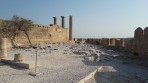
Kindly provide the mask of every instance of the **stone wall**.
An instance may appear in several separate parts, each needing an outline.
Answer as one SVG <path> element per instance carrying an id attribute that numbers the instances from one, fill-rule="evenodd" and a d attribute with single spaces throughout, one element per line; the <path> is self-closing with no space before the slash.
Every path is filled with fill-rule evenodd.
<path id="1" fill-rule="evenodd" d="M 102 38 L 100 44 L 105 46 L 109 46 L 110 44 L 110 39 L 108 38 Z"/>
<path id="2" fill-rule="evenodd" d="M 66 28 L 64 28 L 58 25 L 53 25 L 53 24 L 50 26 L 34 25 L 29 29 L 27 33 L 28 33 L 29 39 L 30 39 L 32 44 L 35 45 L 35 44 L 48 43 L 55 43 L 64 42 L 68 42 L 68 29 Z M 30 45 L 28 40 L 27 36 L 24 31 L 18 31 L 18 33 L 15 38 L 14 40 L 14 44 L 17 46 L 28 46 Z M 11 40 L 13 39 L 10 39 L 11 38 L 6 36 L 6 34 L 2 34 L 2 30 L 0 30 L 0 37 L 3 38 L 7 37 L 8 38 L 7 41 L 8 39 L 8 48 L 12 47 L 12 42 Z M 1 23 L 1 19 L 0 21 Z"/>
<path id="3" fill-rule="evenodd" d="M 141 57 L 148 58 L 148 27 L 146 27 L 143 31 L 143 29 L 139 27 L 135 30 L 134 34 L 134 38 L 109 38 L 111 39 L 107 38 L 98 39 L 92 38 L 84 39 L 83 37 L 83 41 L 84 40 L 88 43 L 99 45 L 108 46 L 122 49 L 128 51 L 135 53 L 138 53 Z M 76 38 L 75 40 L 77 40 Z"/>
<path id="4" fill-rule="evenodd" d="M 146 27 L 143 31 L 143 29 L 139 27 L 139 29 L 138 27 L 135 31 L 134 38 L 133 48 L 136 53 L 140 53 L 138 54 L 145 56 L 143 57 L 147 57 L 148 55 L 148 27 Z"/>
<path id="5" fill-rule="evenodd" d="M 144 55 L 148 55 L 148 28 L 147 26 L 144 30 L 144 34 L 143 43 Z"/>
<path id="6" fill-rule="evenodd" d="M 115 46 L 115 40 L 116 39 L 112 38 L 110 40 L 110 46 Z"/>
<path id="7" fill-rule="evenodd" d="M 62 24 L 61 26 L 57 25 L 57 19 L 56 17 L 52 17 L 54 18 L 54 24 L 50 24 L 50 26 L 34 25 L 28 30 L 28 37 L 27 38 L 27 34 L 26 36 L 25 32 L 21 31 L 18 31 L 18 33 L 15 38 L 14 40 L 14 44 L 17 46 L 26 46 L 30 45 L 29 40 L 28 42 L 28 38 L 29 37 L 30 40 L 32 45 L 36 44 L 47 43 L 55 43 L 66 42 L 71 41 L 73 40 L 72 36 L 72 32 L 73 24 L 72 16 L 69 17 L 69 28 L 70 28 L 69 31 L 70 29 L 69 34 L 69 38 L 68 35 L 68 29 L 66 28 L 65 27 L 65 17 L 63 16 L 61 16 L 62 21 L 61 24 Z M 11 36 L 6 33 L 3 33 L 2 29 L 0 29 L 0 37 L 3 38 L 7 37 L 8 38 L 8 42 L 11 43 L 7 46 L 11 47 L 13 43 L 12 42 L 10 38 Z M 1 20 L 0 18 L 0 26 L 2 22 L 5 23 L 5 22 L 9 22 L 9 20 Z M 6 36 L 7 35 L 9 36 Z"/>
<path id="8" fill-rule="evenodd" d="M 68 34 L 67 29 L 62 27 L 58 25 L 47 26 L 35 25 L 28 31 L 28 34 L 32 44 L 36 44 L 47 43 L 53 43 L 64 42 L 68 42 Z M 29 42 L 26 35 L 23 31 L 19 31 L 19 34 L 16 35 L 15 39 L 14 43 L 15 41 L 16 46 L 24 46 L 29 45 Z"/>

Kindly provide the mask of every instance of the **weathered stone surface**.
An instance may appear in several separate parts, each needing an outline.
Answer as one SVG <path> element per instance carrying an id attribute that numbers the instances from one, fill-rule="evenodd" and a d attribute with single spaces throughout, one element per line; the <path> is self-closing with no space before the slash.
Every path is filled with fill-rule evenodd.
<path id="1" fill-rule="evenodd" d="M 134 50 L 133 49 L 133 41 L 135 40 L 131 39 L 127 39 L 129 40 L 125 40 L 125 50 L 130 51 Z"/>
<path id="2" fill-rule="evenodd" d="M 120 39 L 120 45 L 121 47 L 125 47 L 125 40 L 124 39 Z"/>
<path id="3" fill-rule="evenodd" d="M 110 40 L 110 46 L 115 46 L 115 40 L 116 39 L 112 38 Z"/>
<path id="4" fill-rule="evenodd" d="M 110 44 L 110 39 L 108 38 L 104 38 L 101 40 L 101 44 L 105 46 L 109 46 Z"/>
<path id="5" fill-rule="evenodd" d="M 73 34 L 72 36 L 73 32 L 73 17 L 71 16 L 69 16 L 69 41 L 73 41 Z"/>
<path id="6" fill-rule="evenodd" d="M 1 53 L 0 54 L 0 58 L 6 58 L 7 56 L 7 38 L 3 38 L 1 39 L 0 40 L 0 47 Z"/>
<path id="7" fill-rule="evenodd" d="M 48 28 L 38 27 L 33 27 L 28 31 L 29 37 L 30 39 L 32 44 L 38 44 L 42 43 L 46 44 L 44 43 L 62 42 L 66 42 L 68 41 L 67 30 L 66 28 L 63 28 L 57 25 L 54 25 Z M 29 42 L 24 32 L 23 31 L 19 33 L 15 38 L 15 42 L 17 45 L 18 46 L 24 46 L 29 45 Z"/>
<path id="8" fill-rule="evenodd" d="M 23 60 L 23 55 L 19 53 L 18 53 L 14 55 L 14 62 L 22 62 Z"/>
<path id="9" fill-rule="evenodd" d="M 116 39 L 115 42 L 115 46 L 118 47 L 120 46 L 120 39 Z"/>
<path id="10" fill-rule="evenodd" d="M 134 39 L 139 40 L 141 40 L 143 37 L 143 32 L 142 28 L 138 27 L 135 31 L 134 35 Z"/>
<path id="11" fill-rule="evenodd" d="M 53 17 L 54 21 L 54 25 L 57 25 L 57 18 L 55 17 Z"/>
<path id="12" fill-rule="evenodd" d="M 6 59 L 5 59 L 0 60 L 4 63 L 17 66 L 23 68 L 27 69 L 31 69 L 35 68 L 35 61 L 27 61 L 19 62 L 15 62 L 11 59 L 13 58 L 8 58 Z M 40 65 L 40 62 L 37 62 L 37 67 L 41 66 Z"/>
<path id="13" fill-rule="evenodd" d="M 79 38 L 74 41 L 80 43 L 85 43 L 85 39 L 81 38 Z"/>
<path id="14" fill-rule="evenodd" d="M 63 24 L 61 24 L 64 29 L 65 27 L 65 16 L 61 16 L 62 21 L 61 19 L 62 23 Z"/>
<path id="15" fill-rule="evenodd" d="M 47 43 L 53 43 L 64 42 L 68 42 L 68 31 L 66 27 L 65 26 L 65 18 L 64 16 L 60 16 L 62 17 L 62 26 L 57 25 L 57 21 L 56 17 L 52 17 L 54 18 L 54 24 L 51 25 L 53 26 L 46 26 L 34 24 L 27 32 L 28 34 L 28 36 L 32 44 Z M 19 46 L 29 46 L 30 44 L 28 39 L 27 36 L 24 31 L 18 31 L 18 33 L 15 38 L 13 42 L 14 42 L 14 45 Z M 11 42 L 12 38 L 11 40 L 8 36 L 7 38 L 8 38 L 10 44 L 7 46 L 12 47 L 12 40 Z M 0 30 L 0 37 L 5 37 L 6 35 L 7 34 L 2 34 L 2 30 Z M 3 21 L 3 23 L 8 22 L 4 20 L 0 20 L 0 25 Z"/>
<path id="16" fill-rule="evenodd" d="M 145 54 L 142 54 L 147 56 L 146 58 L 148 58 L 148 27 L 147 26 L 144 30 L 144 34 L 143 43 L 143 53 Z"/>

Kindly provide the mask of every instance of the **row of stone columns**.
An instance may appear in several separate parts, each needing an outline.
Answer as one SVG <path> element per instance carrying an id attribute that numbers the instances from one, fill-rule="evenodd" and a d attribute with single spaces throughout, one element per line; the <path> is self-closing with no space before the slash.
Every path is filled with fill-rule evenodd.
<path id="1" fill-rule="evenodd" d="M 72 30 L 73 24 L 73 17 L 71 16 L 69 16 L 69 40 L 72 41 L 73 39 L 72 35 L 73 33 L 73 28 Z M 65 27 L 65 16 L 61 16 L 61 21 L 62 21 L 61 25 L 64 29 Z M 55 17 L 53 17 L 54 23 L 53 21 L 54 25 L 57 25 L 57 18 Z"/>
<path id="2" fill-rule="evenodd" d="M 65 16 L 61 16 L 61 19 L 62 23 L 61 24 L 64 29 L 65 27 Z M 53 17 L 54 21 L 53 24 L 56 25 L 57 25 L 57 17 Z"/>

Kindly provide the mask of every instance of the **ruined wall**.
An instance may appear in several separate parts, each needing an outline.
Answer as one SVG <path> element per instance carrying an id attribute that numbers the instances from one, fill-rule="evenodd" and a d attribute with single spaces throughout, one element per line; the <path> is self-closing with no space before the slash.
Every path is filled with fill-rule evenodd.
<path id="1" fill-rule="evenodd" d="M 144 55 L 148 55 L 148 28 L 147 26 L 144 30 L 144 34 L 143 43 Z"/>
<path id="2" fill-rule="evenodd" d="M 67 29 L 57 25 L 48 26 L 34 25 L 28 32 L 28 34 L 32 44 L 48 43 L 64 42 L 67 42 L 68 40 L 68 36 Z M 19 46 L 29 45 L 29 42 L 26 35 L 23 31 L 18 32 L 20 33 L 15 37 L 15 43 L 18 47 Z"/>
<path id="3" fill-rule="evenodd" d="M 105 46 L 109 46 L 110 44 L 110 39 L 108 38 L 102 38 L 100 44 Z"/>
<path id="4" fill-rule="evenodd" d="M 99 45 L 101 43 L 101 39 L 93 38 L 89 38 L 87 39 L 82 39 L 84 40 L 88 43 L 95 44 Z"/>
<path id="5" fill-rule="evenodd" d="M 140 56 L 148 59 L 148 27 L 146 27 L 143 31 L 143 29 L 139 27 L 135 30 L 134 34 L 134 38 L 117 38 L 119 39 L 115 38 L 109 38 L 111 39 L 107 38 L 97 39 L 92 38 L 84 39 L 82 40 L 86 40 L 87 43 L 90 43 L 98 45 L 109 46 L 123 49 L 124 50 L 129 51 L 134 53 L 138 53 Z"/>
<path id="6" fill-rule="evenodd" d="M 110 41 L 110 46 L 115 46 L 115 38 L 111 38 Z"/>
<path id="7" fill-rule="evenodd" d="M 50 24 L 50 26 L 34 25 L 29 29 L 27 33 L 29 34 L 27 36 L 24 31 L 18 31 L 16 37 L 14 39 L 14 43 L 12 41 L 11 42 L 12 38 L 10 39 L 11 35 L 9 35 L 7 33 L 2 33 L 2 29 L 0 29 L 0 37 L 2 38 L 7 37 L 9 41 L 11 46 L 13 43 L 16 46 L 26 46 L 30 45 L 28 38 L 28 36 L 31 42 L 31 44 L 52 43 L 56 43 L 65 42 L 72 41 L 73 39 L 72 35 L 73 21 L 72 16 L 69 17 L 69 37 L 68 36 L 68 29 L 66 28 L 65 27 L 65 16 L 61 16 L 61 21 L 62 19 L 61 24 L 62 24 L 61 26 L 57 25 L 57 18 L 55 17 L 53 17 L 54 21 L 53 19 L 54 23 L 52 24 Z M 1 26 L 1 22 L 11 22 L 8 20 L 9 21 L 5 20 L 0 20 L 0 24 Z M 7 34 L 9 36 L 6 36 L 6 34 Z M 13 34 L 11 31 L 10 33 Z"/>
<path id="8" fill-rule="evenodd" d="M 86 41 L 86 39 L 80 38 L 76 38 L 73 40 L 77 43 L 85 43 Z"/>
<path id="9" fill-rule="evenodd" d="M 137 52 L 141 52 L 143 47 L 143 36 L 144 34 L 142 28 L 139 27 L 135 30 L 134 35 L 133 48 L 134 51 Z"/>
<path id="10" fill-rule="evenodd" d="M 138 53 L 143 56 L 143 57 L 148 58 L 148 27 L 146 27 L 143 31 L 143 29 L 139 27 L 139 29 L 138 27 L 135 31 L 134 40 L 134 47 L 133 45 L 134 49 L 133 47 L 134 51 L 134 52 Z"/>
<path id="11" fill-rule="evenodd" d="M 127 51 L 131 51 L 132 53 L 133 49 L 133 43 L 134 39 L 132 38 L 124 40 L 125 44 L 124 48 L 125 47 L 124 49 Z"/>

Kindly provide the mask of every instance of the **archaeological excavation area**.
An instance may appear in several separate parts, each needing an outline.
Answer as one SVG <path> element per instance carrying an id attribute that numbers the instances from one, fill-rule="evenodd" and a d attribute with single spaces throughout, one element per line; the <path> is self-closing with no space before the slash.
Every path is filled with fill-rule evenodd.
<path id="1" fill-rule="evenodd" d="M 32 25 L 30 29 L 28 29 L 27 34 L 23 31 L 19 30 L 16 31 L 17 33 L 14 38 L 10 37 L 12 33 L 7 34 L 1 33 L 0 36 L 0 83 L 148 83 L 148 46 L 147 48 L 148 42 L 148 27 L 143 30 L 140 27 L 136 29 L 134 34 L 134 38 L 103 38 L 99 39 L 93 38 L 73 38 L 73 17 L 69 15 L 69 30 L 65 25 L 65 17 L 61 15 L 61 25 L 57 25 L 57 17 L 53 17 L 53 24 L 50 24 L 50 26 L 39 25 L 37 24 Z M 8 23 L 11 21 L 2 20 L 0 23 L 5 22 L 3 23 Z"/>
<path id="2" fill-rule="evenodd" d="M 37 75 L 35 76 L 29 74 L 31 73 L 35 73 L 35 69 L 33 68 L 27 69 L 23 67 L 17 65 L 1 62 L 0 67 L 0 83 L 78 83 L 129 83 L 147 83 L 148 79 L 148 71 L 146 61 L 142 61 L 138 59 L 134 59 L 131 57 L 129 57 L 133 55 L 131 53 L 115 50 L 109 49 L 111 48 L 106 48 L 102 46 L 84 43 L 76 43 L 72 46 L 69 44 L 63 43 L 59 43 L 61 44 L 50 44 L 44 45 L 39 48 L 37 56 L 38 59 L 37 59 L 40 64 L 41 65 L 37 66 L 36 71 Z M 7 58 L 8 57 L 14 59 L 14 55 L 20 52 L 23 56 L 23 61 L 21 62 L 16 62 L 18 63 L 22 63 L 26 61 L 31 61 L 35 63 L 36 49 L 32 48 L 11 48 L 6 50 L 8 50 Z M 85 56 L 89 56 L 91 53 L 90 54 L 90 49 L 94 49 L 97 51 L 101 51 L 101 61 L 96 62 L 92 62 L 84 59 Z"/>

